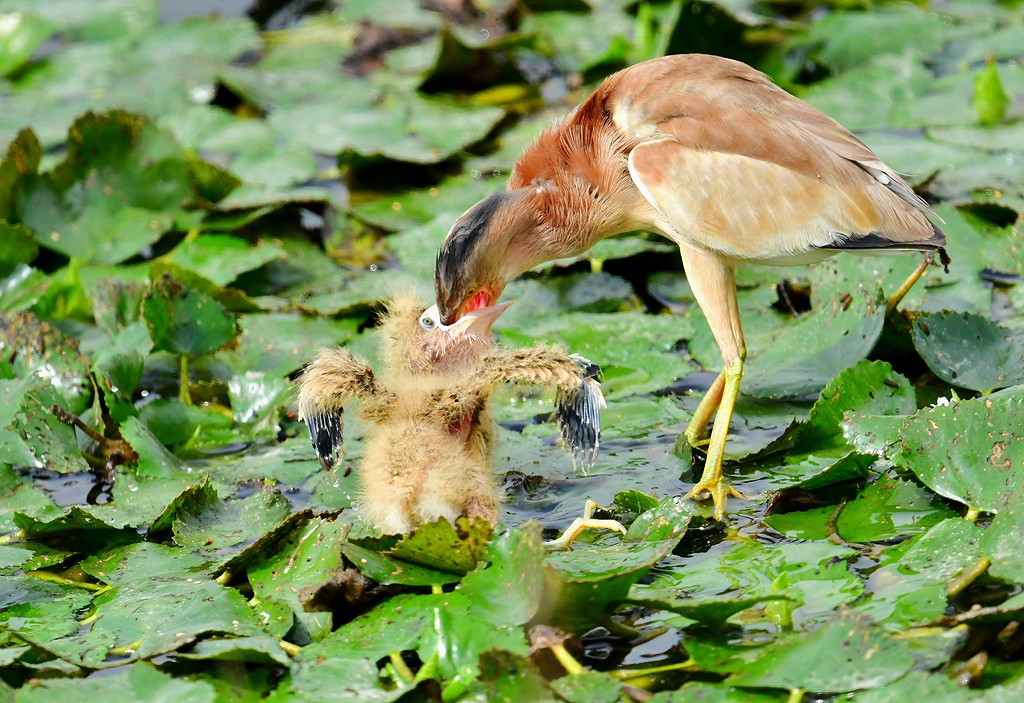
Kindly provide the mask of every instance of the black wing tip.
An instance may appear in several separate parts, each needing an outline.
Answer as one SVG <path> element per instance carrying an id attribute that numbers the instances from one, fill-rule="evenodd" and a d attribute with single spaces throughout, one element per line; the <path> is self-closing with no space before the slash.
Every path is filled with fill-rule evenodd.
<path id="1" fill-rule="evenodd" d="M 579 387 L 570 391 L 559 390 L 556 399 L 556 416 L 559 423 L 563 440 L 573 459 L 574 463 L 581 462 L 585 470 L 593 465 L 597 459 L 600 446 L 600 410 L 604 403 L 599 384 L 590 377 L 583 378 Z M 590 365 L 600 371 L 596 365 Z"/>
<path id="2" fill-rule="evenodd" d="M 870 233 L 864 236 L 853 235 L 842 241 L 816 247 L 820 249 L 842 251 L 870 251 L 874 250 L 883 251 L 920 251 L 925 252 L 942 251 L 947 242 L 944 232 L 930 220 L 933 232 L 929 239 L 914 241 L 899 241 L 893 240 L 880 233 Z"/>
<path id="3" fill-rule="evenodd" d="M 307 417 L 306 421 L 312 444 L 321 465 L 326 471 L 332 469 L 340 458 L 340 452 L 343 440 L 343 422 L 341 410 L 336 413 L 326 412 L 312 415 Z"/>

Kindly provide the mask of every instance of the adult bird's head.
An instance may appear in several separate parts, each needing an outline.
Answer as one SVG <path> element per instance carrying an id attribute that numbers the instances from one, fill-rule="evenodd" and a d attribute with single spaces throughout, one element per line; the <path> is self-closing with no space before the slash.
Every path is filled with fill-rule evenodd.
<path id="1" fill-rule="evenodd" d="M 466 314 L 492 305 L 497 301 L 508 282 L 529 268 L 547 259 L 547 252 L 537 253 L 542 221 L 536 203 L 538 193 L 526 189 L 500 190 L 488 196 L 471 208 L 456 221 L 443 243 L 436 262 L 435 280 L 438 322 L 444 325 L 453 325 Z"/>

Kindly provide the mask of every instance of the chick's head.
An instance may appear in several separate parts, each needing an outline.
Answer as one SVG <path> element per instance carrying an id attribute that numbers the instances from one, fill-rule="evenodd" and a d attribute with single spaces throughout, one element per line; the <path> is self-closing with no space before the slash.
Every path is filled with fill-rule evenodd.
<path id="1" fill-rule="evenodd" d="M 432 372 L 447 372 L 468 369 L 477 362 L 492 345 L 491 327 L 496 319 L 512 303 L 506 303 L 482 308 L 467 314 L 451 325 L 442 325 L 436 305 L 424 310 L 423 302 L 415 294 L 395 294 L 386 304 L 379 329 L 382 345 L 381 356 L 388 368 L 394 372 L 416 374 Z"/>

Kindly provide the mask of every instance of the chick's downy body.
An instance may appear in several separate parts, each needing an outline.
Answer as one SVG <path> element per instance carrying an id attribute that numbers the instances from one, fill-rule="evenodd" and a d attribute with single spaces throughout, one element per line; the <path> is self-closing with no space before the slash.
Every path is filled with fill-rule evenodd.
<path id="1" fill-rule="evenodd" d="M 487 402 L 497 385 L 506 382 L 548 385 L 558 388 L 558 414 L 567 443 L 574 454 L 592 462 L 598 446 L 598 410 L 603 400 L 593 379 L 597 368 L 582 358 L 543 345 L 514 351 L 492 349 L 490 326 L 506 305 L 485 309 L 463 322 L 447 327 L 440 325 L 414 296 L 397 296 L 388 303 L 378 332 L 384 369 L 379 377 L 364 363 L 340 348 L 322 350 L 306 369 L 300 379 L 299 412 L 308 425 L 315 449 L 325 467 L 332 466 L 341 444 L 342 407 L 351 400 L 361 400 L 361 415 L 367 426 L 364 456 L 358 472 L 361 485 L 359 508 L 362 519 L 387 533 L 407 532 L 418 524 L 465 515 L 496 522 L 498 500 L 491 467 L 496 426 Z"/>

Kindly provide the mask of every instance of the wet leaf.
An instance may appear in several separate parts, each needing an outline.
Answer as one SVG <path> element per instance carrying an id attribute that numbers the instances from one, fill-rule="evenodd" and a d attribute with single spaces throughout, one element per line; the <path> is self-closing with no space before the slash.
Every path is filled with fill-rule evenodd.
<path id="1" fill-rule="evenodd" d="M 180 266 L 195 271 L 216 284 L 224 286 L 232 282 L 241 274 L 261 267 L 269 262 L 282 257 L 284 252 L 274 244 L 262 242 L 257 246 L 251 246 L 243 239 L 229 235 L 213 234 L 204 234 L 196 237 L 189 237 L 171 252 L 170 259 Z"/>
<path id="2" fill-rule="evenodd" d="M 74 473 L 88 471 L 88 466 L 79 449 L 74 429 L 59 420 L 51 411 L 52 407 L 62 405 L 60 397 L 50 384 L 45 381 L 30 378 L 19 381 L 0 380 L 0 391 L 6 400 L 0 408 L 0 462 L 29 467 L 45 468 L 62 473 Z"/>
<path id="3" fill-rule="evenodd" d="M 610 615 L 614 605 L 626 598 L 631 586 L 645 576 L 655 564 L 671 552 L 686 531 L 692 516 L 688 508 L 677 498 L 666 498 L 656 507 L 641 514 L 633 524 L 625 538 L 613 536 L 596 545 L 550 554 L 546 560 L 547 572 L 546 590 L 548 601 L 545 612 L 548 622 L 571 631 L 583 631 L 602 622 Z"/>
<path id="4" fill-rule="evenodd" d="M 32 313 L 16 313 L 12 314 L 0 314 L 0 352 L 11 364 L 15 373 L 22 377 L 35 376 L 48 382 L 63 400 L 62 405 L 72 412 L 80 413 L 88 406 L 92 391 L 88 376 L 88 362 L 78 350 L 78 343 L 52 324 L 42 320 Z"/>
<path id="5" fill-rule="evenodd" d="M 74 663 L 97 668 L 124 664 L 124 657 L 111 657 L 111 650 L 123 648 L 129 660 L 149 658 L 178 648 L 207 633 L 223 633 L 243 636 L 260 634 L 260 629 L 253 614 L 240 594 L 198 574 L 184 575 L 179 551 L 162 545 L 143 544 L 126 547 L 85 568 L 111 584 L 111 588 L 94 597 L 91 608 L 101 616 L 88 631 L 34 644 Z"/>
<path id="6" fill-rule="evenodd" d="M 204 354 L 212 352 L 231 343 L 239 332 L 234 315 L 215 300 L 203 293 L 186 287 L 166 274 L 153 282 L 144 299 L 142 311 L 155 348 L 170 351 L 177 354 L 188 355 Z"/>
<path id="7" fill-rule="evenodd" d="M 872 482 L 843 508 L 836 525 L 837 532 L 848 542 L 882 541 L 920 532 L 955 514 L 946 505 L 914 482 L 884 477 Z"/>
<path id="8" fill-rule="evenodd" d="M 929 624 L 946 613 L 948 596 L 947 588 L 954 577 L 975 565 L 982 555 L 985 533 L 973 524 L 957 517 L 951 517 L 940 522 L 908 543 L 901 544 L 897 553 L 884 555 L 882 566 L 872 572 L 868 579 L 869 597 L 854 606 L 856 611 L 867 615 L 890 630 L 901 630 L 917 625 Z"/>
<path id="9" fill-rule="evenodd" d="M 359 321 L 351 318 L 336 320 L 321 319 L 292 313 L 272 313 L 256 315 L 241 315 L 238 320 L 242 331 L 237 347 L 227 360 L 238 371 L 262 371 L 271 376 L 283 376 L 301 368 L 321 347 L 344 344 L 353 338 L 359 326 Z"/>
<path id="10" fill-rule="evenodd" d="M 461 518 L 455 525 L 443 519 L 419 527 L 415 531 L 399 540 L 387 553 L 395 558 L 458 574 L 465 574 L 474 568 L 485 552 L 487 543 L 492 534 L 492 528 L 486 521 L 479 519 L 471 521 Z"/>
<path id="11" fill-rule="evenodd" d="M 988 126 L 997 124 L 1004 119 L 1010 100 L 1001 82 L 995 61 L 990 60 L 982 71 L 975 77 L 974 90 L 974 106 L 977 113 L 978 121 L 981 125 Z"/>
<path id="12" fill-rule="evenodd" d="M 30 263 L 38 253 L 38 246 L 33 237 L 31 232 L 23 226 L 18 224 L 13 225 L 0 220 L 0 277 L 5 277 L 12 273 L 18 265 Z"/>
<path id="13" fill-rule="evenodd" d="M 938 494 L 982 510 L 997 511 L 1001 498 L 1008 493 L 1024 465 L 1024 427 L 1021 423 L 1024 395 L 1019 388 L 1011 388 L 991 396 L 923 409 L 906 418 L 881 418 L 876 416 L 852 414 L 844 424 L 845 435 L 862 451 L 885 457 L 900 466 L 911 469 L 923 483 Z"/>
<path id="14" fill-rule="evenodd" d="M 231 500 L 220 500 L 215 503 L 202 506 L 200 510 L 191 509 L 187 506 L 177 514 L 172 526 L 175 543 L 207 556 L 225 559 L 281 523 L 290 513 L 287 501 L 277 491 L 263 490 L 241 499 Z"/>
<path id="15" fill-rule="evenodd" d="M 301 644 L 321 640 L 331 632 L 332 617 L 330 613 L 305 611 L 300 600 L 300 591 L 305 587 L 318 585 L 328 580 L 341 564 L 341 554 L 337 544 L 347 533 L 348 527 L 341 522 L 318 518 L 277 545 L 277 550 L 247 567 L 248 578 L 262 607 L 284 606 L 291 611 L 298 627 L 293 640 Z M 292 629 L 291 618 L 267 628 L 271 634 L 282 636 Z"/>
<path id="16" fill-rule="evenodd" d="M 915 347 L 935 374 L 952 385 L 976 390 L 989 391 L 1024 383 L 1024 334 L 1008 329 L 981 316 L 968 313 L 934 313 L 917 317 L 913 322 L 912 331 Z"/>
<path id="17" fill-rule="evenodd" d="M 38 15 L 19 12 L 12 12 L 0 16 L 0 76 L 9 76 L 23 67 L 31 57 L 38 46 L 54 32 L 54 26 Z"/>
<path id="18" fill-rule="evenodd" d="M 172 226 L 174 217 L 195 195 L 192 168 L 172 139 L 146 118 L 118 111 L 99 114 L 90 113 L 76 121 L 69 132 L 66 159 L 46 175 L 24 177 L 20 185 L 17 208 L 23 223 L 32 230 L 41 245 L 70 257 L 102 263 L 118 263 L 138 253 L 155 242 Z"/>
<path id="19" fill-rule="evenodd" d="M 803 689 L 821 692 L 844 692 L 874 688 L 897 680 L 909 671 L 914 664 L 913 657 L 899 641 L 888 636 L 873 626 L 871 620 L 846 610 L 840 610 L 830 623 L 810 634 L 795 635 L 767 649 L 764 655 L 731 677 L 729 681 L 734 685 L 763 688 Z"/>

